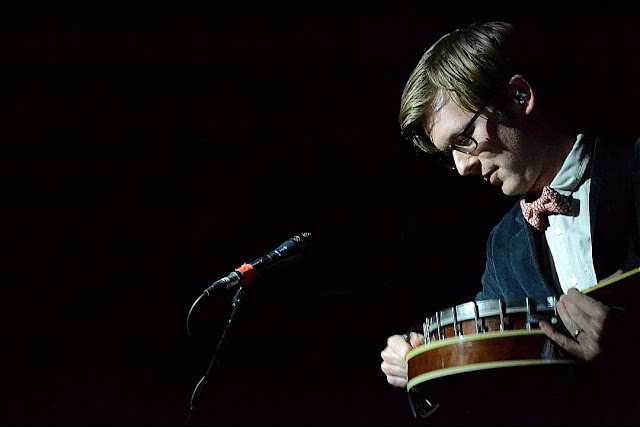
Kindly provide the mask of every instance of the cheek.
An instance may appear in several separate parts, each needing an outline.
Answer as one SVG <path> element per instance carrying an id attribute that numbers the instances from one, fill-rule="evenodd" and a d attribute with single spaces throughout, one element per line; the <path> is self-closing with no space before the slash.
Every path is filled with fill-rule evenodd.
<path id="1" fill-rule="evenodd" d="M 484 148 L 487 157 L 491 157 L 493 162 L 497 165 L 505 169 L 515 172 L 523 172 L 527 165 L 525 164 L 530 160 L 532 153 L 528 153 L 528 144 L 524 143 L 526 136 L 520 128 L 510 125 L 508 121 L 495 119 L 497 120 L 487 120 L 486 125 L 482 130 L 480 137 L 484 137 L 486 144 Z"/>
<path id="2" fill-rule="evenodd" d="M 497 128 L 497 135 L 498 139 L 506 149 L 511 151 L 519 146 L 518 142 L 521 136 L 519 131 L 514 128 L 510 127 L 501 126 Z"/>
<path id="3" fill-rule="evenodd" d="M 517 147 L 517 141 L 521 138 L 516 128 L 509 126 L 505 123 L 496 119 L 486 121 L 486 125 L 479 136 L 483 141 L 487 141 L 487 150 L 495 154 L 499 154 L 512 151 Z"/>
<path id="4" fill-rule="evenodd" d="M 499 127 L 497 134 L 497 142 L 500 148 L 499 149 L 500 154 L 504 159 L 504 161 L 518 169 L 522 168 L 526 162 L 530 162 L 532 153 L 529 152 L 529 144 L 524 143 L 525 140 L 523 132 L 515 128 L 509 127 Z"/>

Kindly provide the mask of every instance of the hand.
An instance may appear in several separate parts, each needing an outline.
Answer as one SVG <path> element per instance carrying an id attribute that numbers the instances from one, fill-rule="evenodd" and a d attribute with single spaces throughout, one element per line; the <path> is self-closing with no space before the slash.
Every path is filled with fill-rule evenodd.
<path id="1" fill-rule="evenodd" d="M 381 369 L 386 376 L 388 383 L 396 387 L 406 387 L 408 380 L 408 365 L 406 358 L 409 351 L 423 344 L 423 335 L 415 332 L 411 332 L 408 344 L 403 335 L 393 335 L 387 339 L 387 347 L 380 353 L 383 360 L 381 364 Z"/>
<path id="2" fill-rule="evenodd" d="M 562 321 L 573 336 L 573 338 L 567 336 L 554 329 L 549 323 L 541 321 L 540 328 L 547 336 L 565 350 L 583 360 L 591 361 L 599 357 L 605 349 L 604 340 L 610 328 L 612 308 L 579 291 L 574 288 L 570 288 L 566 295 L 562 295 L 558 300 L 556 307 Z"/>

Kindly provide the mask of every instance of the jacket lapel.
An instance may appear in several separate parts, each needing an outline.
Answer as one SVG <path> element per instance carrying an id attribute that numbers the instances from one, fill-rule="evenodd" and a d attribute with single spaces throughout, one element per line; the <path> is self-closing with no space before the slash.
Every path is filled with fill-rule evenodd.
<path id="1" fill-rule="evenodd" d="M 509 251 L 512 270 L 521 273 L 518 275 L 522 278 L 521 285 L 528 296 L 539 300 L 543 300 L 550 295 L 558 295 L 558 292 L 553 285 L 551 266 L 549 258 L 548 251 L 544 245 L 543 239 L 543 235 L 535 230 L 525 221 L 521 212 L 515 219 L 519 231 L 513 236 Z"/>

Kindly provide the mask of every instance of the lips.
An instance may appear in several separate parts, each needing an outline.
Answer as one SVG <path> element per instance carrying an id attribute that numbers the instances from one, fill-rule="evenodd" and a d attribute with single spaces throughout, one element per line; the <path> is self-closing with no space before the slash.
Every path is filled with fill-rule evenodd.
<path id="1" fill-rule="evenodd" d="M 497 170 L 499 168 L 495 167 L 485 174 L 483 174 L 483 179 L 486 181 L 491 183 L 492 185 L 495 180 L 494 174 Z"/>

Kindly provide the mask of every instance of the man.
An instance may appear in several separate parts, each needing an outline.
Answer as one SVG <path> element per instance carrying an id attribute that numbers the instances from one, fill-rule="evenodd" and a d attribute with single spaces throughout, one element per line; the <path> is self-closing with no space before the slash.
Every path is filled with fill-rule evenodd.
<path id="1" fill-rule="evenodd" d="M 475 24 L 445 35 L 426 51 L 411 75 L 403 92 L 399 117 L 402 134 L 419 149 L 433 155 L 462 175 L 477 175 L 509 196 L 523 196 L 492 231 L 488 239 L 486 267 L 476 300 L 501 300 L 508 304 L 528 299 L 542 305 L 554 297 L 562 325 L 552 325 L 550 321 L 541 320 L 538 326 L 558 351 L 584 362 L 585 368 L 570 375 L 569 395 L 549 404 L 559 407 L 545 413 L 549 422 L 596 422 L 640 420 L 634 413 L 640 401 L 628 392 L 620 393 L 619 386 L 630 386 L 639 368 L 634 366 L 624 341 L 633 336 L 634 307 L 606 304 L 587 292 L 598 283 L 640 266 L 640 193 L 640 140 L 626 142 L 570 133 L 553 113 L 551 98 L 525 63 L 528 51 L 519 44 L 517 30 L 509 23 L 495 21 Z M 390 385 L 407 387 L 407 355 L 412 349 L 425 344 L 425 336 L 413 331 L 410 336 L 395 335 L 388 338 L 387 346 L 382 352 L 381 368 Z M 544 395 L 532 395 L 526 401 L 544 402 Z M 552 212 L 537 213 L 541 206 L 553 207 Z M 472 415 L 463 421 L 482 421 Z M 501 394 L 513 394 L 514 390 L 503 390 Z"/>

